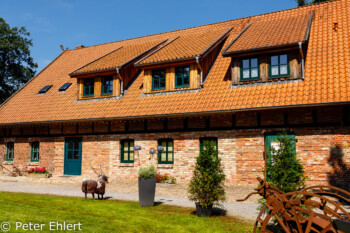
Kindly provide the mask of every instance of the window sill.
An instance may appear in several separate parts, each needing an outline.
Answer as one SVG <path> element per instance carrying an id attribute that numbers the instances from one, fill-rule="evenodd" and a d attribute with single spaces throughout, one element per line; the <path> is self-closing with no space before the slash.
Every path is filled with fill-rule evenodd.
<path id="1" fill-rule="evenodd" d="M 30 161 L 28 164 L 28 166 L 35 166 L 39 165 L 39 161 Z"/>
<path id="2" fill-rule="evenodd" d="M 273 77 L 269 76 L 268 79 L 272 79 L 285 78 L 289 78 L 292 76 L 288 75 L 286 76 L 271 76 Z"/>
<path id="3" fill-rule="evenodd" d="M 14 161 L 3 161 L 3 165 L 13 165 L 14 163 Z"/>
<path id="4" fill-rule="evenodd" d="M 240 82 L 245 82 L 254 81 L 258 81 L 262 79 L 260 77 L 258 78 L 244 79 L 240 79 Z"/>
<path id="5" fill-rule="evenodd" d="M 82 97 L 82 98 L 75 101 L 76 102 L 82 102 L 99 101 L 107 100 L 116 99 L 120 99 L 124 96 L 122 95 L 117 96 L 111 95 L 109 96 L 105 95 L 107 96 L 93 97 Z"/>
<path id="6" fill-rule="evenodd" d="M 173 169 L 174 168 L 174 164 L 159 164 L 158 162 L 158 167 L 156 168 L 161 169 Z"/>
<path id="7" fill-rule="evenodd" d="M 120 167 L 135 167 L 134 163 L 129 163 L 121 162 L 119 166 Z"/>

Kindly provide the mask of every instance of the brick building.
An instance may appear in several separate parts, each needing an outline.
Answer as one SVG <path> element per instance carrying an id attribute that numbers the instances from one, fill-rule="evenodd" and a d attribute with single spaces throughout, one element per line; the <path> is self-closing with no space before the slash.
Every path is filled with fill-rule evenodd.
<path id="1" fill-rule="evenodd" d="M 169 32 L 88 47 L 81 46 L 63 51 L 60 55 L 0 107 L 0 163 L 7 169 L 27 169 L 38 166 L 45 166 L 55 175 L 78 175 L 93 174 L 91 167 L 100 168 L 112 179 L 136 179 L 138 166 L 151 163 L 149 149 L 162 145 L 166 149 L 154 156 L 160 172 L 172 174 L 180 181 L 187 181 L 191 178 L 194 163 L 204 140 L 210 140 L 216 143 L 229 183 L 256 183 L 256 176 L 261 176 L 264 165 L 264 152 L 274 145 L 277 134 L 286 129 L 295 138 L 297 155 L 302 162 L 309 177 L 309 183 L 342 185 L 350 182 L 350 65 L 349 34 L 350 0 L 335 0 L 329 2 Z M 139 151 L 134 150 L 135 145 L 142 147 Z"/>

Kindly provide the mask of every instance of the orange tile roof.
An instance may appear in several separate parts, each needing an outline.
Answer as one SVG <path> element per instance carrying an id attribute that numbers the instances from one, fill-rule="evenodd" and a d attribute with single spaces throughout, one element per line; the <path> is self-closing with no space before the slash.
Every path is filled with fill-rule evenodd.
<path id="1" fill-rule="evenodd" d="M 283 18 L 275 17 L 266 17 L 259 20 L 254 21 L 247 25 L 237 37 L 224 49 L 223 54 L 241 53 L 251 50 L 266 49 L 273 47 L 278 47 L 286 45 L 296 44 L 301 41 L 303 42 L 307 39 L 308 33 L 308 24 L 309 20 L 312 20 L 312 13 L 303 13 L 305 14 L 292 15 L 288 15 Z"/>
<path id="2" fill-rule="evenodd" d="M 277 107 L 350 102 L 350 49 L 349 44 L 350 0 L 335 0 L 329 2 L 260 15 L 218 23 L 137 38 L 73 50 L 68 50 L 59 55 L 54 61 L 0 107 L 0 125 L 9 124 L 35 122 L 51 122 L 94 119 L 117 118 L 186 114 L 202 112 L 230 111 Z M 218 30 L 216 38 L 229 27 L 234 27 L 223 47 L 224 48 L 238 35 L 247 24 L 272 20 L 282 20 L 289 17 L 303 17 L 314 11 L 313 20 L 308 45 L 305 68 L 305 80 L 298 82 L 272 83 L 268 85 L 251 86 L 247 85 L 237 88 L 230 88 L 230 81 L 224 78 L 230 66 L 231 58 L 225 57 L 220 53 L 213 64 L 201 90 L 197 92 L 177 93 L 165 95 L 142 96 L 142 90 L 143 74 L 141 73 L 130 86 L 128 90 L 122 98 L 96 101 L 77 101 L 77 84 L 73 83 L 65 92 L 58 92 L 58 88 L 71 80 L 69 73 L 98 58 L 122 46 L 168 39 L 169 41 L 177 37 L 188 38 L 195 34 L 203 35 Z M 193 46 L 189 46 L 187 52 L 185 48 L 181 49 L 190 56 L 203 50 L 204 46 L 197 50 Z M 46 85 L 54 85 L 47 93 L 39 95 L 38 91 Z M 333 30 L 334 22 L 338 23 L 339 27 L 337 31 Z"/>
<path id="3" fill-rule="evenodd" d="M 208 48 L 212 44 L 229 30 L 232 29 L 229 27 L 217 28 L 219 29 L 214 28 L 210 31 L 206 30 L 197 30 L 193 32 L 180 35 L 161 48 L 144 59 L 137 63 L 143 65 L 176 60 L 192 58 L 193 59 L 198 56 Z"/>
<path id="4" fill-rule="evenodd" d="M 148 41 L 141 43 L 127 44 L 129 45 L 122 46 L 103 56 L 79 68 L 71 73 L 71 75 L 75 75 L 84 73 L 88 73 L 96 71 L 110 70 L 121 66 L 136 58 L 160 44 L 165 42 L 167 40 L 151 40 L 153 41 Z"/>

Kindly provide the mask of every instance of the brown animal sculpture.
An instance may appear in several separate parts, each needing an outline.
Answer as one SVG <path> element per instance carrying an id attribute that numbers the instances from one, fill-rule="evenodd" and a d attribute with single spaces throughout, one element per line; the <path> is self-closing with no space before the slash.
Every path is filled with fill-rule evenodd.
<path id="1" fill-rule="evenodd" d="M 94 200 L 95 198 L 94 194 L 96 193 L 98 195 L 98 199 L 100 199 L 100 195 L 101 195 L 103 200 L 103 194 L 104 196 L 105 192 L 106 183 L 108 183 L 108 177 L 104 175 L 99 175 L 98 179 L 96 181 L 95 179 L 85 180 L 82 184 L 82 192 L 85 193 L 85 199 L 87 199 L 87 193 L 91 193 Z"/>

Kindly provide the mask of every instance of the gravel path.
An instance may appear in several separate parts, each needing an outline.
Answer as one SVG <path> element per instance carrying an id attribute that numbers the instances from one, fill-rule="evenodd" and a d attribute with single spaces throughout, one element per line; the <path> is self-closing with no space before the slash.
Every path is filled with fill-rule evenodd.
<path id="1" fill-rule="evenodd" d="M 74 187 L 64 187 L 55 185 L 51 185 L 36 183 L 31 183 L 8 181 L 0 180 L 0 191 L 29 193 L 58 195 L 63 196 L 83 197 L 83 194 L 80 188 Z M 255 220 L 258 213 L 256 209 L 259 204 L 253 203 L 248 203 L 226 202 L 222 204 L 226 210 L 228 215 L 250 221 Z M 194 207 L 194 203 L 186 198 L 182 197 L 156 195 L 155 201 L 164 204 L 175 205 L 185 207 Z M 110 192 L 106 191 L 105 197 L 112 199 L 132 201 L 138 201 L 138 194 L 134 192 L 135 193 Z"/>

